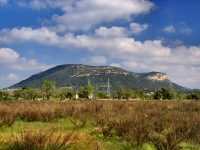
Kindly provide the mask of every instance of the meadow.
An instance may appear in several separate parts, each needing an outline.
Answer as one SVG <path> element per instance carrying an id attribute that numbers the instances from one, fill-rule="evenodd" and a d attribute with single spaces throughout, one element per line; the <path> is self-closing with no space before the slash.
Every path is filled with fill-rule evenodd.
<path id="1" fill-rule="evenodd" d="M 71 100 L 59 101 L 21 101 L 16 101 L 0 102 L 0 149 L 7 150 L 63 150 L 67 149 L 72 150 L 187 150 L 200 150 L 200 119 L 199 115 L 200 111 L 200 102 L 196 101 L 125 101 L 115 100 L 111 101 L 95 100 L 75 101 Z"/>

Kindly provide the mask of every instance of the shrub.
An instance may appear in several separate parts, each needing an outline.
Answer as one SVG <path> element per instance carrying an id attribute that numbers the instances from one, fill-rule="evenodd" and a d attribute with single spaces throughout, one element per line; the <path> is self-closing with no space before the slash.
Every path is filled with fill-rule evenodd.
<path id="1" fill-rule="evenodd" d="M 68 149 L 77 142 L 78 137 L 74 135 L 74 132 L 68 133 L 57 133 L 55 129 L 53 130 L 47 130 L 45 131 L 44 129 L 36 132 L 34 131 L 22 131 L 20 135 L 20 137 L 15 137 L 15 140 L 11 139 L 11 143 L 8 145 L 6 149 L 9 150 L 50 150 L 48 149 L 57 150 L 64 150 Z"/>
<path id="2" fill-rule="evenodd" d="M 21 101 L 19 102 L 1 102 L 0 109 L 0 123 L 2 119 L 1 126 L 10 125 L 17 119 L 29 121 L 54 121 L 61 118 L 69 118 L 76 129 L 82 128 L 87 123 L 92 123 L 96 127 L 97 127 L 102 134 L 109 137 L 115 136 L 119 137 L 135 146 L 140 148 L 145 143 L 153 143 L 157 149 L 178 149 L 182 142 L 186 143 L 192 141 L 196 143 L 200 143 L 200 119 L 199 115 L 200 109 L 200 103 L 197 101 L 86 101 L 52 102 L 26 102 Z"/>
<path id="3" fill-rule="evenodd" d="M 8 101 L 12 100 L 12 97 L 10 93 L 6 92 L 4 92 L 0 91 L 0 101 Z"/>

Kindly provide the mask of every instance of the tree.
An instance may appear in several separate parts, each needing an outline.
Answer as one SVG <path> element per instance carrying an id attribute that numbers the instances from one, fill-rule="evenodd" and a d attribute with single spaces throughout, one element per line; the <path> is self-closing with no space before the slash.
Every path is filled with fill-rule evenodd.
<path id="1" fill-rule="evenodd" d="M 187 98 L 187 94 L 181 93 L 176 93 L 176 99 L 179 100 L 186 100 Z"/>
<path id="2" fill-rule="evenodd" d="M 46 98 L 49 99 L 50 99 L 50 90 L 54 88 L 56 84 L 56 82 L 55 81 L 45 80 L 42 82 L 42 86 L 45 92 Z"/>
<path id="3" fill-rule="evenodd" d="M 144 99 L 145 96 L 143 92 L 137 89 L 126 88 L 126 89 L 122 87 L 120 87 L 116 92 L 114 96 L 114 98 L 123 99 L 129 100 L 131 98 L 139 98 Z"/>
<path id="4" fill-rule="evenodd" d="M 92 85 L 87 85 L 85 86 L 80 88 L 79 93 L 79 97 L 82 98 L 89 99 L 93 98 L 93 94 L 94 90 Z"/>
<path id="5" fill-rule="evenodd" d="M 155 92 L 154 97 L 154 99 L 159 100 L 170 100 L 175 98 L 175 92 L 174 92 L 169 89 L 164 88 L 160 89 L 160 90 Z"/>
<path id="6" fill-rule="evenodd" d="M 124 94 L 125 99 L 128 100 L 133 97 L 133 90 L 129 88 L 128 90 L 127 88 Z"/>
<path id="7" fill-rule="evenodd" d="M 35 100 L 40 97 L 42 96 L 40 95 L 42 95 L 40 90 L 35 88 L 22 88 L 21 90 L 17 90 L 13 92 L 13 96 L 15 100 L 23 99 L 24 100 Z"/>
<path id="8" fill-rule="evenodd" d="M 21 97 L 21 90 L 15 90 L 13 93 L 14 100 L 19 100 Z"/>
<path id="9" fill-rule="evenodd" d="M 137 99 L 139 98 L 140 99 L 144 99 L 145 98 L 145 94 L 140 90 L 138 89 L 134 89 L 133 92 L 133 97 Z"/>
<path id="10" fill-rule="evenodd" d="M 98 97 L 101 99 L 108 99 L 109 97 L 107 93 L 105 92 L 100 91 L 99 93 L 98 91 Z"/>
<path id="11" fill-rule="evenodd" d="M 66 98 L 73 99 L 74 95 L 74 91 L 70 88 L 64 88 L 60 89 L 58 93 L 59 93 L 59 96 L 61 100 L 66 99 Z"/>
<path id="12" fill-rule="evenodd" d="M 30 88 L 26 89 L 26 90 L 28 97 L 29 98 L 27 99 L 36 100 L 37 97 L 38 99 L 41 95 L 41 94 L 40 90 L 39 90 L 35 88 Z"/>
<path id="13" fill-rule="evenodd" d="M 125 88 L 121 87 L 119 89 L 118 87 L 116 94 L 117 94 L 117 98 L 120 99 L 124 99 L 125 95 Z"/>
<path id="14" fill-rule="evenodd" d="M 163 95 L 162 95 L 161 91 L 156 91 L 154 95 L 154 99 L 157 100 L 162 100 L 163 99 Z"/>
<path id="15" fill-rule="evenodd" d="M 194 100 L 200 100 L 200 92 L 194 92 L 196 93 L 192 93 L 187 95 L 187 99 Z"/>
<path id="16" fill-rule="evenodd" d="M 0 91 L 0 100 L 3 101 L 11 100 L 12 99 L 10 94 L 7 92 Z"/>

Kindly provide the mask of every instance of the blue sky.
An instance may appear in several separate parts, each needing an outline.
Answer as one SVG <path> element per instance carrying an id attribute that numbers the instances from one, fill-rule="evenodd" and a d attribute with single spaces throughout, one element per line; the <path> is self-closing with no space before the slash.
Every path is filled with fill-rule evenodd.
<path id="1" fill-rule="evenodd" d="M 136 72 L 143 72 L 154 71 L 165 72 L 172 81 L 184 86 L 192 88 L 200 88 L 200 29 L 199 31 L 200 23 L 199 17 L 200 1 L 196 0 L 112 0 L 109 1 L 105 0 L 16 0 L 0 0 L 0 88 L 5 87 L 24 79 L 31 75 L 45 70 L 51 67 L 61 64 L 72 64 L 107 65 L 118 66 Z"/>

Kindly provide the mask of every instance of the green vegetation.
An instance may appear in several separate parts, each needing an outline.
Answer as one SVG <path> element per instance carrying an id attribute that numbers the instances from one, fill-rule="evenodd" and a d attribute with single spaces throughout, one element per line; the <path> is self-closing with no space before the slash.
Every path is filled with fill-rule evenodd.
<path id="1" fill-rule="evenodd" d="M 44 80 L 48 80 L 55 81 L 58 88 L 59 87 L 71 87 L 71 86 L 76 89 L 84 86 L 87 85 L 89 79 L 91 83 L 94 87 L 94 89 L 98 89 L 102 91 L 106 91 L 107 89 L 108 78 L 110 79 L 111 91 L 115 91 L 121 86 L 125 87 L 126 88 L 131 88 L 138 89 L 144 91 L 149 88 L 152 92 L 161 88 L 169 88 L 171 83 L 167 80 L 159 81 L 154 80 L 154 81 L 149 79 L 149 77 L 160 75 L 166 76 L 164 75 L 166 74 L 157 72 L 143 73 L 136 73 L 129 71 L 127 71 L 121 68 L 109 66 L 94 66 L 67 64 L 69 65 L 63 65 L 57 66 L 48 70 L 32 76 L 31 77 L 16 84 L 11 87 L 12 88 L 32 87 L 36 88 L 40 88 L 41 84 Z M 188 90 L 174 83 L 172 83 L 172 87 L 178 91 L 186 91 Z"/>
<path id="2" fill-rule="evenodd" d="M 195 92 L 197 93 L 192 93 L 188 95 L 187 94 L 187 99 L 200 100 L 200 92 Z"/>
<path id="3" fill-rule="evenodd" d="M 170 89 L 162 88 L 152 93 L 145 93 L 138 89 L 125 88 L 121 87 L 112 92 L 110 97 L 106 92 L 96 90 L 92 85 L 82 86 L 77 94 L 72 88 L 62 87 L 64 88 L 56 88 L 56 83 L 52 81 L 46 80 L 42 83 L 40 88 L 24 88 L 12 91 L 0 91 L 0 149 L 11 150 L 54 150 L 63 150 L 67 149 L 72 150 L 91 150 L 95 149 L 102 150 L 176 150 L 182 150 L 187 149 L 196 150 L 200 149 L 200 119 L 199 115 L 200 111 L 200 96 L 200 92 L 185 94 L 176 92 Z M 75 100 L 78 93 L 79 100 Z M 108 101 L 100 101 L 106 99 Z M 114 99 L 118 101 L 110 101 Z M 183 101 L 187 99 L 189 101 Z"/>
<path id="4" fill-rule="evenodd" d="M 10 91 L 1 91 L 0 94 L 0 101 L 19 100 L 44 100 L 57 99 L 64 100 L 68 99 L 72 100 L 73 99 L 77 99 L 76 94 L 78 94 L 79 98 L 82 99 L 108 99 L 129 100 L 200 100 L 200 92 L 196 92 L 185 94 L 187 93 L 178 93 L 170 89 L 162 88 L 161 89 L 154 92 L 142 92 L 141 90 L 137 89 L 125 88 L 121 87 L 116 90 L 117 91 L 112 91 L 111 96 L 109 96 L 106 92 L 102 91 L 95 90 L 93 86 L 92 85 L 88 85 L 81 87 L 77 93 L 71 88 L 64 87 L 62 88 L 57 88 L 55 87 L 56 83 L 53 81 L 44 80 L 42 84 L 41 88 L 23 88 L 18 90 Z"/>
<path id="5" fill-rule="evenodd" d="M 93 98 L 93 96 L 94 90 L 92 85 L 87 85 L 85 86 L 80 88 L 79 93 L 79 98 L 88 99 Z"/>
<path id="6" fill-rule="evenodd" d="M 4 92 L 0 91 L 0 100 L 2 101 L 6 101 L 11 99 L 11 95 L 7 92 Z"/>
<path id="7" fill-rule="evenodd" d="M 62 88 L 57 91 L 58 92 L 58 96 L 59 96 L 61 100 L 69 99 L 73 99 L 74 95 L 74 91 L 72 89 L 66 88 Z"/>
<path id="8" fill-rule="evenodd" d="M 171 100 L 176 98 L 176 93 L 169 89 L 165 89 L 163 88 L 155 92 L 154 97 L 154 99 L 159 100 Z"/>
<path id="9" fill-rule="evenodd" d="M 45 102 L 30 101 L 10 102 L 0 102 L 0 149 L 11 150 L 21 150 L 34 149 L 45 150 L 54 149 L 62 150 L 66 149 L 73 150 L 92 150 L 96 149 L 101 150 L 174 150 L 182 150 L 186 149 L 197 150 L 200 148 L 200 120 L 199 116 L 200 110 L 200 103 L 193 101 L 162 101 L 160 102 L 154 101 L 82 101 L 52 102 L 47 101 Z"/>
<path id="10" fill-rule="evenodd" d="M 42 82 L 42 86 L 45 92 L 45 95 L 47 99 L 50 99 L 50 90 L 53 89 L 54 86 L 55 88 L 56 82 L 54 81 L 45 80 Z"/>

